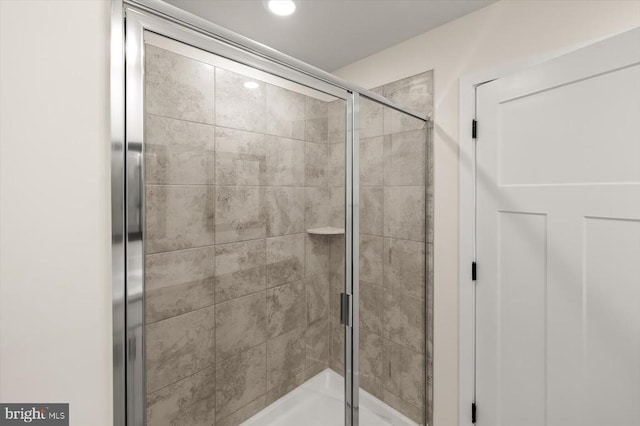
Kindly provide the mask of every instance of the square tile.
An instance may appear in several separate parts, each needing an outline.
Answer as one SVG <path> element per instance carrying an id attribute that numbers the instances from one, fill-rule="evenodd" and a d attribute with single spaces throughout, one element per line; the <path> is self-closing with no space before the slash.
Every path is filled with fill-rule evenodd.
<path id="1" fill-rule="evenodd" d="M 274 338 L 306 324 L 305 287 L 303 280 L 280 286 L 267 290 L 267 330 L 269 338 Z"/>
<path id="2" fill-rule="evenodd" d="M 266 243 L 264 239 L 243 242 L 215 245 L 215 303 L 221 303 L 266 289 Z"/>
<path id="3" fill-rule="evenodd" d="M 146 230 L 145 241 L 147 254 L 213 245 L 214 241 L 214 222 L 215 190 L 212 186 L 154 186 L 148 185 L 146 189 L 145 203 L 146 221 Z"/>
<path id="4" fill-rule="evenodd" d="M 384 236 L 402 239 L 418 241 L 424 241 L 425 213 L 425 187 L 399 187 L 384 187 Z"/>
<path id="5" fill-rule="evenodd" d="M 362 139 L 360 142 L 360 186 L 383 186 L 383 165 L 384 137 L 375 137 L 368 139 Z"/>
<path id="6" fill-rule="evenodd" d="M 312 234 L 306 234 L 305 239 L 305 276 L 312 276 L 320 274 L 325 274 L 329 272 L 329 240 L 331 236 Z"/>
<path id="7" fill-rule="evenodd" d="M 145 259 L 145 302 L 146 322 L 151 323 L 193 311 L 214 304 L 215 279 L 214 274 L 214 250 L 212 246 L 199 248 L 147 255 Z"/>
<path id="8" fill-rule="evenodd" d="M 307 312 L 307 324 L 311 324 L 317 321 L 322 320 L 327 318 L 329 309 L 329 278 L 328 274 L 321 274 L 306 278 L 305 279 Z"/>
<path id="9" fill-rule="evenodd" d="M 424 358 L 423 356 L 390 341 L 385 338 L 383 342 L 384 347 L 383 360 L 383 385 L 385 391 L 397 396 L 402 401 L 414 407 L 423 407 L 425 399 L 424 366 Z M 402 412 L 408 414 L 408 410 L 402 410 Z M 385 403 L 390 401 L 385 398 Z"/>
<path id="10" fill-rule="evenodd" d="M 382 285 L 383 279 L 383 238 L 379 236 L 373 236 L 365 234 L 360 234 L 360 279 L 367 282 L 374 284 Z"/>
<path id="11" fill-rule="evenodd" d="M 266 242 L 267 258 L 267 287 L 274 287 L 278 285 L 299 280 L 304 277 L 304 267 L 305 261 L 304 257 L 305 247 L 305 234 L 295 234 L 280 237 L 268 238 Z"/>
<path id="12" fill-rule="evenodd" d="M 147 114 L 145 114 L 145 151 L 144 155 L 145 163 L 145 184 L 214 184 L 214 174 L 213 174 L 215 130 L 213 126 Z"/>
<path id="13" fill-rule="evenodd" d="M 210 306 L 203 309 L 191 312 L 147 325 L 145 338 L 146 348 L 146 370 L 147 392 L 151 393 L 179 380 L 192 375 L 212 365 L 214 361 L 214 331 L 213 327 L 214 311 L 214 306 Z"/>
<path id="14" fill-rule="evenodd" d="M 383 205 L 384 192 L 382 187 L 360 187 L 360 232 L 365 234 L 383 236 L 383 214 L 384 210 Z"/>
<path id="15" fill-rule="evenodd" d="M 146 401 L 147 425 L 153 425 L 169 424 L 177 426 L 209 426 L 215 423 L 215 369 L 212 367 L 171 384 L 148 395 Z"/>
<path id="16" fill-rule="evenodd" d="M 262 343 L 266 341 L 267 335 L 266 292 L 263 291 L 235 299 L 216 305 L 215 328 L 215 345 L 216 361 L 225 360 Z"/>
<path id="17" fill-rule="evenodd" d="M 266 187 L 265 192 L 266 230 L 268 237 L 272 237 L 305 232 L 304 223 L 304 188 L 300 187 Z"/>
<path id="18" fill-rule="evenodd" d="M 151 45 L 145 44 L 145 112 L 161 116 L 202 123 L 214 124 L 214 67 L 210 65 L 177 54 Z"/>
<path id="19" fill-rule="evenodd" d="M 383 321 L 383 325 L 386 336 L 396 343 L 408 348 L 417 353 L 424 354 L 425 347 L 424 324 L 425 307 L 424 300 L 408 295 L 389 290 L 385 290 Z"/>
<path id="20" fill-rule="evenodd" d="M 216 85 L 215 96 L 215 124 L 219 126 L 252 131 L 265 134 L 266 128 L 266 83 L 220 68 L 216 67 L 215 72 Z M 245 83 L 250 81 L 258 83 L 258 87 L 254 89 L 244 87 Z"/>
<path id="21" fill-rule="evenodd" d="M 398 185 L 407 186 L 425 186 L 425 148 L 426 136 L 424 130 L 419 130 L 388 135 L 384 139 L 384 184 L 387 186 L 394 186 Z"/>
<path id="22" fill-rule="evenodd" d="M 266 236 L 266 223 L 264 211 L 264 188 L 256 187 L 221 187 L 216 187 L 216 201 L 215 240 L 217 244 L 263 238 Z"/>
<path id="23" fill-rule="evenodd" d="M 303 95 L 274 85 L 266 84 L 267 127 L 267 134 L 302 140 L 305 138 L 305 119 L 306 97 Z"/>
<path id="24" fill-rule="evenodd" d="M 223 186 L 254 185 L 266 185 L 266 140 L 264 135 L 252 132 L 220 127 L 215 127 L 216 136 L 215 151 L 215 184 Z"/>
<path id="25" fill-rule="evenodd" d="M 267 185 L 276 186 L 304 186 L 305 172 L 305 142 L 276 136 L 266 136 L 266 177 Z"/>
<path id="26" fill-rule="evenodd" d="M 217 418 L 221 419 L 232 414 L 266 393 L 266 344 L 262 344 L 245 351 L 231 358 L 216 363 L 216 402 Z"/>
<path id="27" fill-rule="evenodd" d="M 305 335 L 304 328 L 297 328 L 268 341 L 267 344 L 267 390 L 272 389 L 287 383 L 295 381 L 296 377 L 304 372 L 305 362 Z"/>
<path id="28" fill-rule="evenodd" d="M 327 186 L 328 182 L 328 158 L 329 146 L 326 144 L 320 144 L 308 142 L 306 143 L 305 162 L 305 186 Z"/>
<path id="29" fill-rule="evenodd" d="M 390 238 L 384 238 L 384 287 L 415 296 L 419 298 L 423 298 L 425 293 L 424 267 L 425 263 L 424 243 L 420 242 Z"/>

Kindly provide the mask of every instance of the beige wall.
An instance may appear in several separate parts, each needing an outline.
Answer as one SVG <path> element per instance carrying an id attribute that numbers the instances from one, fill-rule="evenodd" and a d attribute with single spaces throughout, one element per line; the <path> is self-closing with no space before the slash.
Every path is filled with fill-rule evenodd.
<path id="1" fill-rule="evenodd" d="M 458 185 L 459 79 L 464 75 L 535 55 L 576 47 L 632 28 L 640 25 L 640 1 L 502 1 L 383 51 L 336 71 L 337 75 L 366 87 L 373 87 L 428 70 L 433 69 L 435 82 L 435 287 L 434 426 L 450 426 L 458 424 Z"/>
<path id="2" fill-rule="evenodd" d="M 112 397 L 109 170 L 109 3 L 104 1 L 0 1 L 1 98 L 0 171 L 0 402 L 70 402 L 70 425 L 112 425 Z"/>

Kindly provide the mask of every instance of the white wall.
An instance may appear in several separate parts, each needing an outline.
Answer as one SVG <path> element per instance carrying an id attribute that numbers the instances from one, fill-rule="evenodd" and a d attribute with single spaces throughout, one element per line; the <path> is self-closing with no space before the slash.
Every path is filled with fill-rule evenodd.
<path id="1" fill-rule="evenodd" d="M 111 291 L 110 278 L 109 94 L 109 2 L 103 1 L 4 1 L 0 2 L 0 99 L 0 398 L 1 402 L 69 402 L 71 426 L 112 425 Z"/>
<path id="2" fill-rule="evenodd" d="M 431 69 L 435 70 L 435 285 L 434 426 L 452 426 L 458 423 L 458 188 L 459 78 L 468 74 L 535 55 L 575 48 L 640 25 L 640 1 L 502 1 L 492 5 L 338 70 L 335 74 L 366 87 L 374 87 Z"/>

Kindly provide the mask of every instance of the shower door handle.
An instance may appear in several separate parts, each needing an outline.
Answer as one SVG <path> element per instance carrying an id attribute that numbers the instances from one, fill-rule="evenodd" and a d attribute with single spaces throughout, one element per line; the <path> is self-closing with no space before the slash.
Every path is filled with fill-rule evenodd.
<path id="1" fill-rule="evenodd" d="M 351 295 L 346 293 L 340 293 L 340 320 L 341 324 L 350 327 L 352 326 L 351 319 Z"/>

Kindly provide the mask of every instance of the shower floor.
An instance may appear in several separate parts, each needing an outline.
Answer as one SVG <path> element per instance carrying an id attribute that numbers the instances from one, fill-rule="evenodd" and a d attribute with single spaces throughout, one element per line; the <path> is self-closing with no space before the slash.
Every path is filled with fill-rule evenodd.
<path id="1" fill-rule="evenodd" d="M 244 426 L 335 426 L 344 425 L 344 381 L 342 377 L 330 369 L 326 369 L 303 384 L 267 407 L 242 424 Z M 360 426 L 417 426 L 416 423 L 367 392 L 360 389 Z"/>

